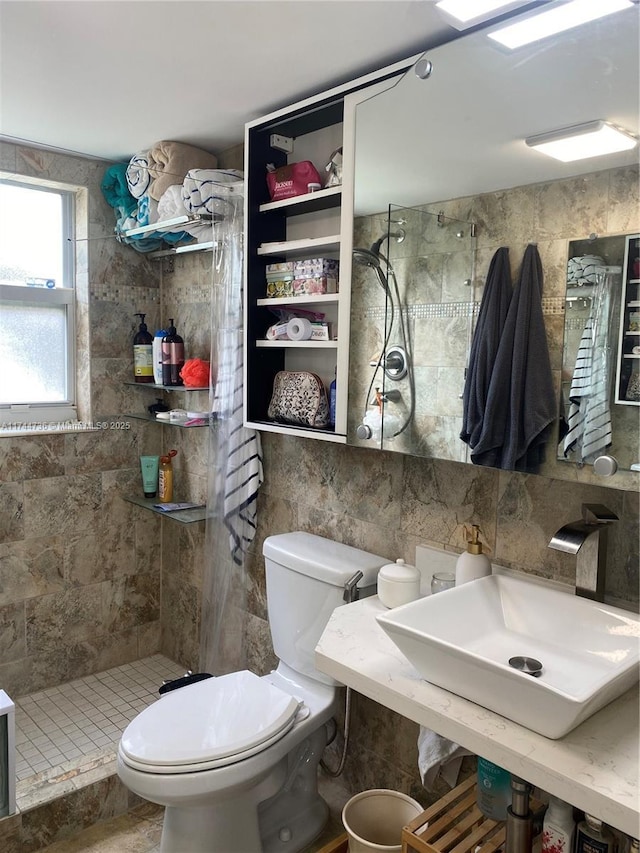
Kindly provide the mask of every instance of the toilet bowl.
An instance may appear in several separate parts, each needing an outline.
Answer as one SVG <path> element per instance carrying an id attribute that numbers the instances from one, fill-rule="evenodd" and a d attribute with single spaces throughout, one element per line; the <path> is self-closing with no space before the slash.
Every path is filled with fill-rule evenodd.
<path id="1" fill-rule="evenodd" d="M 377 570 L 388 560 L 311 534 L 293 533 L 270 537 L 265 542 L 268 607 L 275 653 L 281 658 L 276 671 L 260 677 L 246 670 L 193 683 L 167 693 L 141 713 L 125 729 L 118 748 L 117 773 L 126 786 L 141 797 L 166 807 L 160 851 L 167 853 L 298 853 L 322 831 L 329 810 L 317 791 L 317 767 L 327 741 L 325 725 L 336 712 L 337 686 L 333 679 L 315 670 L 312 652 L 335 606 L 341 603 L 345 583 L 361 570 L 363 589 L 374 592 Z"/>

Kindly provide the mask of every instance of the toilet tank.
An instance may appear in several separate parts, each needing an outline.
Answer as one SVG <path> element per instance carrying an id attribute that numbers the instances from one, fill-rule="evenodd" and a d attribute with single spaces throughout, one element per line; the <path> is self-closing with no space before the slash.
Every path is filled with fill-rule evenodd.
<path id="1" fill-rule="evenodd" d="M 326 684 L 336 684 L 331 677 L 319 672 L 314 665 L 314 650 L 335 607 L 344 604 L 344 585 L 358 570 L 364 574 L 358 585 L 361 597 L 375 593 L 378 572 L 388 559 L 304 531 L 268 536 L 264 545 L 268 614 L 274 650 L 278 658 L 296 671 Z"/>

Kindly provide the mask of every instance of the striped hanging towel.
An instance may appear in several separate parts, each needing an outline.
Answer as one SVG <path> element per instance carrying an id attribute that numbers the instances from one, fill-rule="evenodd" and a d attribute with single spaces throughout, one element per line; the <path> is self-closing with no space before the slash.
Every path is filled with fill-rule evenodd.
<path id="1" fill-rule="evenodd" d="M 611 304 L 611 289 L 607 277 L 594 293 L 591 313 L 587 320 L 582 334 L 570 389 L 570 402 L 568 418 L 568 431 L 564 439 L 563 449 L 565 457 L 573 450 L 577 462 L 592 462 L 610 446 L 612 441 L 610 402 L 610 379 L 611 365 L 609 351 L 608 332 Z"/>
<path id="2" fill-rule="evenodd" d="M 229 532 L 229 546 L 233 561 L 240 566 L 243 562 L 243 556 L 256 533 L 257 503 L 258 492 L 263 480 L 262 452 L 259 432 L 243 427 L 243 358 L 242 343 L 238 342 L 234 353 L 235 367 L 233 374 L 233 390 L 229 389 L 232 405 L 229 412 L 227 451 L 224 479 L 224 522 Z"/>

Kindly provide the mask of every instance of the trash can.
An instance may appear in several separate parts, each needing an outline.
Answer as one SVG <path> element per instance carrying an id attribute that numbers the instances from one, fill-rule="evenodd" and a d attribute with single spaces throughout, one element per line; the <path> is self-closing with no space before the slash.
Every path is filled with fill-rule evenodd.
<path id="1" fill-rule="evenodd" d="M 401 853 L 402 846 L 401 837 L 403 827 L 424 811 L 423 807 L 416 801 L 407 795 L 397 791 L 384 789 L 372 789 L 358 794 L 347 801 L 342 812 L 342 820 L 349 838 L 348 853 Z"/>

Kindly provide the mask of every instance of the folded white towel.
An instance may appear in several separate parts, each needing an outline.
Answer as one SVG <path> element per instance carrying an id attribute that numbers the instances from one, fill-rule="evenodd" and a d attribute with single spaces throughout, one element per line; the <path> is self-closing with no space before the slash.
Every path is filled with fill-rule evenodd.
<path id="1" fill-rule="evenodd" d="M 134 198 L 139 199 L 148 192 L 151 181 L 151 176 L 149 172 L 149 151 L 140 151 L 132 157 L 126 171 L 126 178 L 130 193 Z"/>
<path id="2" fill-rule="evenodd" d="M 441 736 L 431 730 L 421 726 L 418 737 L 418 765 L 423 785 L 428 791 L 432 791 L 439 773 L 451 789 L 456 785 L 463 757 L 473 754 L 456 743 Z"/>
<path id="3" fill-rule="evenodd" d="M 244 177 L 243 172 L 231 169 L 190 169 L 184 178 L 182 196 L 187 211 L 193 213 L 205 213 L 222 218 L 236 211 L 237 204 L 242 204 L 244 189 Z"/>

